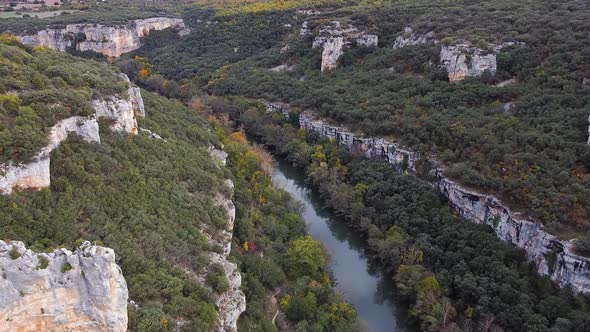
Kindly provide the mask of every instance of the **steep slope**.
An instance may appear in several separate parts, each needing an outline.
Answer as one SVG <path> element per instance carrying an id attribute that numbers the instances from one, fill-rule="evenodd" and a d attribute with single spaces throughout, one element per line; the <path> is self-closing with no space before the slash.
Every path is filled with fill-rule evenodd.
<path id="1" fill-rule="evenodd" d="M 9 38 L 8 45 L 0 43 L 0 68 L 12 76 L 3 78 L 2 95 L 3 136 L 10 139 L 2 142 L 2 152 L 23 151 L 4 162 L 2 180 L 6 195 L 0 196 L 0 232 L 2 239 L 18 239 L 38 253 L 56 247 L 66 247 L 49 254 L 35 254 L 25 248 L 22 242 L 4 242 L 0 267 L 4 272 L 0 294 L 3 299 L 0 314 L 7 317 L 15 328 L 71 329 L 78 331 L 101 330 L 123 331 L 127 329 L 140 330 L 154 324 L 164 329 L 175 327 L 189 331 L 214 329 L 226 331 L 235 330 L 239 316 L 245 309 L 245 297 L 240 290 L 241 278 L 236 265 L 228 261 L 235 215 L 231 198 L 231 183 L 221 161 L 216 161 L 208 154 L 212 145 L 220 145 L 205 120 L 190 113 L 179 103 L 141 92 L 109 66 L 76 58 L 43 48 L 30 49 Z M 218 265 L 224 267 L 215 280 L 227 280 L 229 289 L 212 287 L 210 276 Z M 19 139 L 38 134 L 45 147 L 32 146 Z M 69 251 L 79 239 L 104 243 L 109 249 L 87 243 L 73 252 Z M 68 74 L 74 68 L 86 73 L 80 79 Z M 132 305 L 127 318 L 127 291 Z M 23 116 L 32 117 L 38 121 L 25 122 Z M 122 273 L 115 263 L 115 251 Z M 22 131 L 24 123 L 31 134 Z M 101 83 L 112 85 L 103 90 Z M 62 98 L 45 98 L 54 94 Z"/>

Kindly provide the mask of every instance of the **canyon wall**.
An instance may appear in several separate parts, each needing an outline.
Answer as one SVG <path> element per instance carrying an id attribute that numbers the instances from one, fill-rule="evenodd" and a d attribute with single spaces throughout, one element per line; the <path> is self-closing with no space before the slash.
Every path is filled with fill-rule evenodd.
<path id="1" fill-rule="evenodd" d="M 5 164 L 0 165 L 0 194 L 9 194 L 15 189 L 21 190 L 26 189 L 40 189 L 50 186 L 50 153 L 73 132 L 88 142 L 100 143 L 99 128 L 97 119 L 104 118 L 112 121 L 111 130 L 125 132 L 131 135 L 136 135 L 138 131 L 136 116 L 145 116 L 145 109 L 139 88 L 129 85 L 126 97 L 117 95 L 99 99 L 92 102 L 96 112 L 95 116 L 86 117 L 74 116 L 60 121 L 50 129 L 48 137 L 49 143 L 30 161 L 26 163 L 16 163 L 11 161 Z M 120 78 L 130 84 L 126 75 L 121 74 Z"/>
<path id="2" fill-rule="evenodd" d="M 222 254 L 214 252 L 210 254 L 210 265 L 216 264 L 221 265 L 229 281 L 229 288 L 225 293 L 220 294 L 216 302 L 219 309 L 219 313 L 216 330 L 226 332 L 237 331 L 237 322 L 240 316 L 246 309 L 246 298 L 244 294 L 240 289 L 242 280 L 237 265 L 228 259 L 231 251 L 231 246 L 236 215 L 236 211 L 235 206 L 232 200 L 234 185 L 232 180 L 226 178 L 225 183 L 230 190 L 230 194 L 226 194 L 218 193 L 215 198 L 214 203 L 225 211 L 227 218 L 227 222 L 222 230 L 218 231 L 209 230 L 206 235 L 211 244 L 219 246 L 224 249 Z M 224 151 L 211 146 L 209 149 L 209 153 L 214 160 L 221 166 L 226 166 L 228 154 Z M 201 275 L 199 278 L 202 283 L 205 279 L 205 275 Z"/>
<path id="3" fill-rule="evenodd" d="M 341 22 L 337 21 L 333 21 L 327 26 L 320 30 L 319 35 L 314 38 L 312 48 L 316 48 L 323 47 L 322 54 L 321 71 L 331 70 L 337 67 L 337 61 L 343 53 L 344 47 L 354 45 L 368 47 L 376 47 L 378 43 L 378 37 L 372 34 L 368 34 L 359 30 L 353 26 L 343 27 Z M 302 37 L 312 32 L 307 28 L 307 24 L 305 21 L 300 33 Z"/>
<path id="4" fill-rule="evenodd" d="M 115 262 L 115 254 L 113 250 L 85 242 L 73 252 L 66 249 L 57 249 L 50 253 L 36 253 L 26 248 L 22 242 L 6 242 L 0 240 L 0 303 L 0 332 L 27 331 L 100 331 L 123 332 L 127 330 L 127 305 L 128 295 L 127 286 L 120 269 Z"/>
<path id="5" fill-rule="evenodd" d="M 475 223 L 488 225 L 493 228 L 499 238 L 525 250 L 529 260 L 535 263 L 540 274 L 548 275 L 561 286 L 571 285 L 575 292 L 590 293 L 590 258 L 580 256 L 573 253 L 573 241 L 562 241 L 545 231 L 542 224 L 528 219 L 511 210 L 496 197 L 467 189 L 444 175 L 444 170 L 441 165 L 430 172 L 436 177 L 435 187 L 448 199 L 450 205 L 465 219 Z M 300 127 L 316 132 L 323 137 L 333 139 L 339 144 L 347 146 L 352 153 L 364 154 L 369 159 L 386 161 L 401 172 L 415 171 L 415 165 L 422 157 L 411 149 L 403 148 L 397 143 L 380 138 L 367 137 L 359 137 L 343 127 L 333 126 L 324 121 L 316 119 L 309 113 L 301 113 L 300 118 Z M 268 111 L 275 111 L 275 108 L 267 108 Z"/>
<path id="6" fill-rule="evenodd" d="M 0 166 L 0 194 L 7 194 L 11 193 L 13 189 L 38 189 L 50 186 L 50 153 L 54 149 L 64 140 L 65 140 L 70 132 L 74 132 L 88 142 L 100 142 L 98 122 L 95 117 L 85 117 L 75 116 L 62 120 L 50 129 L 48 145 L 44 148 L 28 163 L 18 164 L 11 161 Z"/>
<path id="7" fill-rule="evenodd" d="M 65 51 L 70 48 L 74 48 L 79 51 L 92 51 L 112 57 L 118 57 L 123 54 L 137 49 L 141 46 L 140 38 L 147 36 L 150 32 L 172 28 L 179 30 L 180 35 L 188 34 L 190 31 L 185 25 L 182 19 L 159 17 L 154 18 L 134 20 L 132 24 L 123 26 L 107 26 L 99 24 L 70 24 L 63 28 L 48 28 L 31 35 L 22 35 L 17 37 L 25 44 L 40 46 L 44 46 L 61 51 Z"/>

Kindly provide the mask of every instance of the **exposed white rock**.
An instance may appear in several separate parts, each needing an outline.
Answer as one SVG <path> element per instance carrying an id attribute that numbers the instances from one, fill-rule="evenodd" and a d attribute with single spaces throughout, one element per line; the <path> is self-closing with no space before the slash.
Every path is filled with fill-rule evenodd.
<path id="1" fill-rule="evenodd" d="M 300 29 L 300 37 L 304 37 L 311 34 L 311 29 L 309 29 L 309 23 L 306 21 L 304 21 Z"/>
<path id="2" fill-rule="evenodd" d="M 144 37 L 156 30 L 163 30 L 169 28 L 174 28 L 180 30 L 179 35 L 184 35 L 190 32 L 184 23 L 182 19 L 159 17 L 154 18 L 135 20 L 132 25 L 126 26 L 106 26 L 99 24 L 70 24 L 62 29 L 56 29 L 50 28 L 39 31 L 35 34 L 31 35 L 23 35 L 18 37 L 24 44 L 45 46 L 56 50 L 65 51 L 69 48 L 74 47 L 80 51 L 92 51 L 113 57 L 118 57 L 123 54 L 137 49 L 141 46 L 140 42 L 140 38 Z"/>
<path id="3" fill-rule="evenodd" d="M 150 138 L 160 140 L 164 140 L 161 136 L 148 129 L 144 128 L 139 128 L 139 131 L 144 132 L 146 132 L 149 136 Z"/>
<path id="4" fill-rule="evenodd" d="M 121 131 L 136 135 L 138 131 L 136 116 L 145 116 L 145 111 L 143 101 L 139 88 L 130 85 L 127 94 L 127 99 L 117 96 L 113 96 L 92 101 L 96 112 L 95 116 L 86 117 L 74 116 L 60 121 L 50 129 L 48 137 L 48 145 L 41 150 L 30 162 L 19 164 L 9 162 L 0 166 L 0 194 L 9 194 L 15 189 L 38 189 L 50 186 L 50 154 L 62 142 L 67 139 L 69 133 L 74 133 L 80 136 L 86 141 L 100 143 L 99 127 L 96 118 L 106 118 L 114 121 L 110 128 L 114 131 Z M 130 82 L 126 75 L 121 74 L 120 79 Z"/>
<path id="5" fill-rule="evenodd" d="M 510 78 L 512 79 L 505 80 L 496 84 L 495 86 L 498 87 L 503 87 L 517 83 L 519 81 L 515 78 Z"/>
<path id="6" fill-rule="evenodd" d="M 403 147 L 398 143 L 381 138 L 364 137 L 360 137 L 351 132 L 345 127 L 335 126 L 328 124 L 321 120 L 317 120 L 312 117 L 310 113 L 300 113 L 300 126 L 305 129 L 319 133 L 320 136 L 334 140 L 339 144 L 345 145 L 353 152 L 365 155 L 367 158 L 386 161 L 402 170 L 415 170 L 415 163 L 420 158 L 419 154 Z M 272 109 L 266 109 L 272 111 Z"/>
<path id="7" fill-rule="evenodd" d="M 228 155 L 225 151 L 217 149 L 212 144 L 208 149 L 210 156 L 222 166 L 226 166 L 226 162 Z"/>
<path id="8" fill-rule="evenodd" d="M 130 86 L 127 91 L 127 97 L 126 99 L 119 96 L 112 96 L 92 101 L 98 118 L 104 118 L 112 120 L 111 130 L 125 132 L 129 134 L 137 135 L 138 131 L 136 116 L 145 117 L 145 110 L 141 93 L 139 88 Z M 126 75 L 122 74 L 122 75 L 128 82 L 129 80 Z"/>
<path id="9" fill-rule="evenodd" d="M 437 44 L 439 40 L 436 40 L 434 32 L 430 32 L 423 34 L 416 34 L 411 27 L 405 27 L 403 35 L 397 37 L 393 45 L 393 49 L 399 49 L 408 46 L 412 46 L 416 45 L 432 43 L 433 44 Z"/>
<path id="10" fill-rule="evenodd" d="M 449 81 L 452 82 L 460 81 L 468 77 L 474 77 L 481 76 L 485 71 L 489 71 L 493 76 L 496 72 L 496 55 L 492 53 L 488 53 L 478 48 L 472 47 L 467 44 L 456 44 L 458 45 L 446 46 L 446 45 L 441 48 L 440 57 L 440 64 L 447 70 Z"/>
<path id="11" fill-rule="evenodd" d="M 289 115 L 290 109 L 288 104 L 283 103 L 279 102 L 271 102 L 264 100 L 262 100 L 262 102 L 266 108 L 267 112 L 279 112 L 286 116 L 287 118 Z"/>
<path id="12" fill-rule="evenodd" d="M 216 253 L 212 253 L 210 263 L 213 264 L 219 264 L 222 266 L 229 281 L 229 290 L 220 295 L 216 303 L 219 308 L 219 313 L 217 331 L 230 332 L 237 331 L 237 322 L 240 316 L 246 309 L 246 297 L 240 289 L 241 285 L 241 277 L 236 264 L 227 260 L 227 257 Z"/>
<path id="13" fill-rule="evenodd" d="M 321 14 L 321 12 L 317 10 L 312 9 L 308 9 L 306 10 L 297 10 L 296 13 L 302 15 L 312 16 L 313 15 L 317 15 Z"/>
<path id="14" fill-rule="evenodd" d="M 539 273 L 548 275 L 561 286 L 571 285 L 575 292 L 590 293 L 590 258 L 580 256 L 573 253 L 573 244 L 569 241 L 562 241 L 545 231 L 541 223 L 527 219 L 512 211 L 498 199 L 492 195 L 485 195 L 465 188 L 445 176 L 442 167 L 437 167 L 430 172 L 435 175 L 436 181 L 435 186 L 448 200 L 451 206 L 465 219 L 475 223 L 488 225 L 493 228 L 499 238 L 525 250 L 528 259 L 534 262 Z M 364 154 L 368 159 L 385 160 L 400 171 L 410 170 L 415 171 L 415 166 L 421 156 L 410 149 L 401 148 L 398 143 L 372 137 L 364 138 L 356 136 L 347 129 L 343 127 L 332 126 L 321 120 L 314 119 L 310 113 L 301 113 L 300 118 L 300 127 L 316 132 L 323 137 L 333 139 L 339 144 L 345 145 L 354 153 Z M 554 266 L 550 266 L 551 258 L 555 258 Z M 267 108 L 270 112 L 274 108 Z"/>
<path id="15" fill-rule="evenodd" d="M 10 162 L 0 166 L 0 194 L 10 194 L 14 188 L 19 189 L 38 189 L 50 186 L 50 153 L 63 141 L 67 138 L 69 132 L 73 132 L 80 136 L 86 141 L 100 143 L 99 128 L 95 117 L 86 117 L 74 116 L 61 121 L 51 128 L 48 139 L 49 141 L 48 145 L 34 157 L 32 161 L 24 164 L 17 164 Z"/>
<path id="16" fill-rule="evenodd" d="M 122 332 L 127 330 L 127 304 L 128 296 L 127 285 L 120 269 L 115 262 L 114 250 L 85 242 L 74 252 L 64 249 L 57 249 L 50 253 L 36 253 L 26 248 L 22 242 L 0 242 L 0 297 L 0 331 L 103 331 Z M 14 249 L 20 256 L 14 260 L 10 255 Z M 67 263 L 72 268 L 68 271 L 63 270 Z M 43 268 L 42 260 L 47 260 L 47 267 Z"/>
<path id="17" fill-rule="evenodd" d="M 288 66 L 290 65 L 284 64 L 270 68 L 269 70 L 273 72 L 280 72 L 291 71 L 294 69 L 294 65 Z"/>
<path id="18" fill-rule="evenodd" d="M 344 29 L 340 21 L 334 21 L 327 26 L 323 28 L 313 42 L 312 48 L 323 47 L 321 69 L 323 71 L 330 70 L 336 68 L 338 60 L 343 53 L 343 49 L 345 45 L 351 45 L 355 43 L 360 46 L 369 47 L 376 47 L 378 43 L 378 36 L 363 32 L 352 26 L 348 26 Z"/>
<path id="19" fill-rule="evenodd" d="M 214 201 L 215 205 L 221 208 L 225 211 L 227 218 L 227 222 L 221 232 L 214 237 L 208 236 L 210 242 L 223 248 L 223 254 L 213 253 L 210 254 L 210 265 L 217 264 L 222 266 L 229 281 L 230 288 L 218 297 L 216 303 L 219 308 L 219 313 L 216 330 L 226 332 L 237 331 L 237 322 L 239 317 L 246 309 L 246 299 L 244 293 L 240 290 L 241 284 L 241 277 L 236 264 L 228 260 L 231 250 L 231 246 L 236 215 L 236 209 L 232 200 L 234 185 L 232 180 L 226 179 L 225 184 L 230 190 L 231 194 L 227 195 L 219 193 L 215 196 Z M 220 165 L 225 166 L 228 155 L 229 154 L 210 145 L 209 150 L 211 157 L 217 161 Z"/>
<path id="20" fill-rule="evenodd" d="M 590 258 L 583 257 L 573 253 L 571 242 L 561 241 L 554 236 L 544 231 L 543 224 L 520 217 L 518 213 L 513 212 L 492 195 L 487 195 L 465 189 L 455 182 L 444 177 L 441 169 L 436 170 L 438 181 L 438 187 L 440 191 L 463 217 L 475 223 L 486 224 L 493 228 L 499 238 L 525 250 L 528 258 L 536 264 L 539 273 L 549 275 L 562 286 L 571 285 L 574 290 L 578 292 L 590 293 Z M 555 255 L 555 266 L 550 266 L 548 259 L 551 255 Z"/>

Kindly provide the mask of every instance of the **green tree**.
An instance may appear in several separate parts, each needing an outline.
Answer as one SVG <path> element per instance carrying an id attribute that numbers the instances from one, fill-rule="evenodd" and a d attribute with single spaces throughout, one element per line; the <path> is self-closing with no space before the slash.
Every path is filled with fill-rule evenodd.
<path id="1" fill-rule="evenodd" d="M 285 262 L 288 273 L 288 277 L 294 279 L 304 276 L 309 276 L 313 278 L 318 278 L 322 269 L 326 263 L 326 255 L 323 248 L 319 242 L 315 240 L 310 236 L 306 236 L 294 240 L 290 245 L 288 249 Z"/>

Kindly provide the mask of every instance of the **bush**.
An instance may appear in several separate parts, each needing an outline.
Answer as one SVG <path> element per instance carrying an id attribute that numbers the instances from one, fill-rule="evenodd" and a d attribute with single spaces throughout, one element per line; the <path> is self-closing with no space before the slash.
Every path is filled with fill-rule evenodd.
<path id="1" fill-rule="evenodd" d="M 219 264 L 215 264 L 211 266 L 211 270 L 207 275 L 206 279 L 206 283 L 210 286 L 219 294 L 226 292 L 229 288 L 229 281 L 226 275 L 223 267 Z"/>
<path id="2" fill-rule="evenodd" d="M 38 264 L 36 268 L 38 270 L 46 269 L 48 267 L 49 261 L 45 256 L 38 256 Z"/>
<path id="3" fill-rule="evenodd" d="M 15 260 L 21 257 L 21 254 L 20 254 L 15 246 L 12 246 L 12 247 L 9 253 L 9 257 L 13 260 Z"/>
<path id="4" fill-rule="evenodd" d="M 65 273 L 71 270 L 72 270 L 73 267 L 69 263 L 65 263 L 62 268 L 62 273 Z"/>

